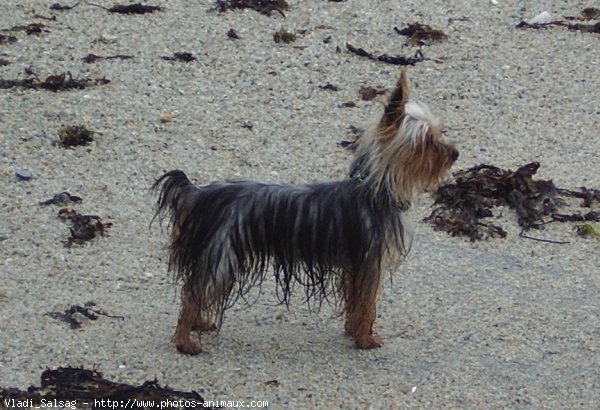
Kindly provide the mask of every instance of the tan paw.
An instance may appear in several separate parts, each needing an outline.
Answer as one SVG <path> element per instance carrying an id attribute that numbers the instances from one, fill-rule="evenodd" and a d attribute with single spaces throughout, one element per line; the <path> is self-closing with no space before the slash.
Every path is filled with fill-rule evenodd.
<path id="1" fill-rule="evenodd" d="M 355 338 L 355 342 L 357 346 L 361 349 L 369 349 L 378 348 L 382 346 L 383 345 L 383 341 L 381 339 L 376 336 L 372 335 L 365 335 L 367 336 L 357 337 Z"/>
<path id="2" fill-rule="evenodd" d="M 197 344 L 193 342 L 190 340 L 186 341 L 188 342 L 182 342 L 176 343 L 176 347 L 179 352 L 184 354 L 193 355 L 197 355 L 202 352 L 202 348 Z"/>

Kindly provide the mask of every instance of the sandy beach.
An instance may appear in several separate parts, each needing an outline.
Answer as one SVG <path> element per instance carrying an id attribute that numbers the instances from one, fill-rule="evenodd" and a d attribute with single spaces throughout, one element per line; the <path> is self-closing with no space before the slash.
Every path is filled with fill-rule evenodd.
<path id="1" fill-rule="evenodd" d="M 228 311 L 220 333 L 203 336 L 204 353 L 193 357 L 179 354 L 170 340 L 177 321 L 180 291 L 167 271 L 167 229 L 151 222 L 156 197 L 147 191 L 164 171 L 182 169 L 198 184 L 240 178 L 271 182 L 304 183 L 344 178 L 353 154 L 341 142 L 353 139 L 352 127 L 364 128 L 381 112 L 384 95 L 366 102 L 359 93 L 364 86 L 390 92 L 399 77 L 400 67 L 358 56 L 348 50 L 347 43 L 374 54 L 423 58 L 408 70 L 414 97 L 427 103 L 445 124 L 444 136 L 461 150 L 454 171 L 485 163 L 513 170 L 528 162 L 539 161 L 538 177 L 565 188 L 600 188 L 600 35 L 557 25 L 539 29 L 518 29 L 514 26 L 547 10 L 553 19 L 592 25 L 600 20 L 566 20 L 588 7 L 600 7 L 597 2 L 548 0 L 543 2 L 499 1 L 289 1 L 289 9 L 269 16 L 252 10 L 214 11 L 214 1 L 155 0 L 161 10 L 141 15 L 118 14 L 83 2 L 70 10 L 52 10 L 48 1 L 18 0 L 0 3 L 0 79 L 42 81 L 50 76 L 91 80 L 83 88 L 56 92 L 46 88 L 2 87 L 0 98 L 0 388 L 39 385 L 42 370 L 64 366 L 95 368 L 110 380 L 137 385 L 153 379 L 178 390 L 199 392 L 206 400 L 266 400 L 272 409 L 596 409 L 600 402 L 600 240 L 577 236 L 572 223 L 551 224 L 533 236 L 568 243 L 554 244 L 520 238 L 515 214 L 508 208 L 495 208 L 494 218 L 508 233 L 506 238 L 475 242 L 436 231 L 422 219 L 431 212 L 432 196 L 421 195 L 408 215 L 416 232 L 411 253 L 383 289 L 374 329 L 386 343 L 379 349 L 361 352 L 343 332 L 343 321 L 329 305 L 312 314 L 300 298 L 288 309 L 278 306 L 273 284 L 265 282 L 261 296 L 251 308 L 239 303 Z M 67 247 L 69 224 L 57 217 L 62 206 L 39 204 L 64 190 L 83 199 L 67 207 L 110 223 L 105 236 Z M 411 44 L 394 30 L 418 22 L 443 31 L 447 39 L 431 44 Z M 47 314 L 90 303 L 110 315 L 91 320 L 81 316 L 78 330 Z M 94 132 L 91 144 L 64 149 L 57 141 L 62 127 L 79 124 Z M 282 28 L 297 35 L 293 43 L 275 43 L 272 36 Z M 192 61 L 178 61 L 174 53 L 191 53 Z M 571 212 L 581 211 L 578 201 L 567 204 Z M 105 58 L 83 61 L 89 54 Z M 115 3 L 98 0 L 108 9 Z"/>

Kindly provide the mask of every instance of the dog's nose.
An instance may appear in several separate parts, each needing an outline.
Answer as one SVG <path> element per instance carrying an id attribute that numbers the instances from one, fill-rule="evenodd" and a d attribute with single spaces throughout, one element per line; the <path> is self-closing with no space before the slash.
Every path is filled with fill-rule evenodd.
<path id="1" fill-rule="evenodd" d="M 455 149 L 453 149 L 451 155 L 453 161 L 456 161 L 458 159 L 459 155 L 459 151 Z"/>

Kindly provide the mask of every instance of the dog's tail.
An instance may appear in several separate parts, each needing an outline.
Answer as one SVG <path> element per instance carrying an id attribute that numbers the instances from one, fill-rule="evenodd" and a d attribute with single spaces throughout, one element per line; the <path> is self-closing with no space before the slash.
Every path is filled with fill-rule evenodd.
<path id="1" fill-rule="evenodd" d="M 185 211 L 188 207 L 195 188 L 184 172 L 179 170 L 173 170 L 162 175 L 151 187 L 151 192 L 159 191 L 159 196 L 156 205 L 156 211 L 151 223 L 157 218 L 162 222 L 165 217 L 169 217 L 169 223 L 173 226 L 177 226 L 181 218 L 185 215 Z"/>

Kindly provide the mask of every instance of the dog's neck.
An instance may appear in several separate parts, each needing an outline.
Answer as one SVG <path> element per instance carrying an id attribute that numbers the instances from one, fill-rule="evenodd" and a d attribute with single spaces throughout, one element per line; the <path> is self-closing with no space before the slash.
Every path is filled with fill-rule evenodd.
<path id="1" fill-rule="evenodd" d="M 349 175 L 350 178 L 357 181 L 361 184 L 368 184 L 368 172 L 363 167 L 364 160 L 360 158 L 356 158 L 351 167 Z M 385 195 L 389 197 L 393 201 L 396 208 L 400 211 L 407 211 L 411 206 L 410 200 L 405 200 L 393 197 L 390 192 L 386 191 Z"/>

